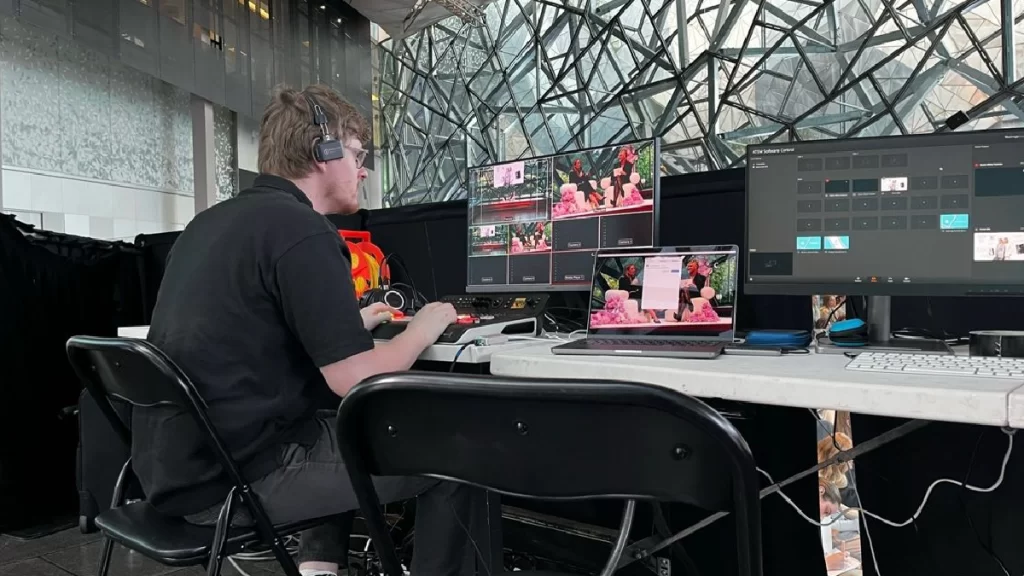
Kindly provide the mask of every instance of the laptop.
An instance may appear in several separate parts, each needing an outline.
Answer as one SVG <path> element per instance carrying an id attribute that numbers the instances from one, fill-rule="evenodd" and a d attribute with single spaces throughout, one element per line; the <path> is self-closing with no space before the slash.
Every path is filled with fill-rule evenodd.
<path id="1" fill-rule="evenodd" d="M 595 258 L 586 338 L 553 347 L 552 353 L 562 355 L 605 355 L 709 359 L 717 357 L 734 340 L 738 275 L 738 247 L 734 245 L 675 247 L 599 251 Z"/>

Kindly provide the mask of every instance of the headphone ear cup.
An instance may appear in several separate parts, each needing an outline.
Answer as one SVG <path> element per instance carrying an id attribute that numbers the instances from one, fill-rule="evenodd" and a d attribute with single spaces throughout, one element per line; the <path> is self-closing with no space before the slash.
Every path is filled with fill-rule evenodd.
<path id="1" fill-rule="evenodd" d="M 404 293 L 397 289 L 392 288 L 384 292 L 382 297 L 384 303 L 393 308 L 404 312 L 407 311 L 407 299 Z"/>

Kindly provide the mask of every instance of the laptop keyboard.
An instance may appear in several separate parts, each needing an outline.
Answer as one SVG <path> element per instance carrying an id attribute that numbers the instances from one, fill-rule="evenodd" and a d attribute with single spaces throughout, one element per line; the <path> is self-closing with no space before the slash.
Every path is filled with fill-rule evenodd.
<path id="1" fill-rule="evenodd" d="M 638 339 L 634 338 L 628 339 L 611 339 L 603 338 L 596 341 L 602 344 L 606 344 L 622 346 L 663 346 L 678 347 L 715 346 L 723 343 L 720 341 L 702 341 L 684 340 L 686 341 L 659 339 L 654 338 L 648 339 Z"/>

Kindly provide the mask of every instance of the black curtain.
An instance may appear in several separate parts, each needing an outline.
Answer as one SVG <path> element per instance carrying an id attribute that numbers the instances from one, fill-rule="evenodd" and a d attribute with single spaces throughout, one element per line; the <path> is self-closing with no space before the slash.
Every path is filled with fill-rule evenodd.
<path id="1" fill-rule="evenodd" d="M 118 326 L 143 323 L 143 308 L 139 254 L 130 246 L 38 231 L 0 214 L 0 355 L 0 448 L 0 530 L 12 530 L 46 523 L 58 517 L 71 517 L 76 513 L 75 456 L 78 433 L 76 418 L 62 416 L 63 408 L 76 405 L 82 386 L 72 372 L 65 355 L 65 343 L 70 336 L 80 334 L 115 337 Z"/>

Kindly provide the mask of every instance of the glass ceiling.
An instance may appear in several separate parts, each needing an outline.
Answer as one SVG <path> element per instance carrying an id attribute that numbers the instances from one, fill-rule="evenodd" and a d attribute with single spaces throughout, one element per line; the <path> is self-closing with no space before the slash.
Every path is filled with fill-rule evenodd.
<path id="1" fill-rule="evenodd" d="M 384 204 L 390 206 L 464 198 L 466 167 L 661 135 L 664 175 L 742 166 L 747 144 L 948 131 L 944 120 L 962 110 L 972 120 L 958 130 L 1019 127 L 1024 125 L 1024 44 L 1019 36 L 1024 18 L 1024 0 L 975 0 L 966 2 L 901 0 L 500 0 L 485 7 L 486 25 L 471 27 L 452 17 L 404 40 L 384 39 L 376 44 L 375 62 L 382 152 L 385 161 Z"/>

